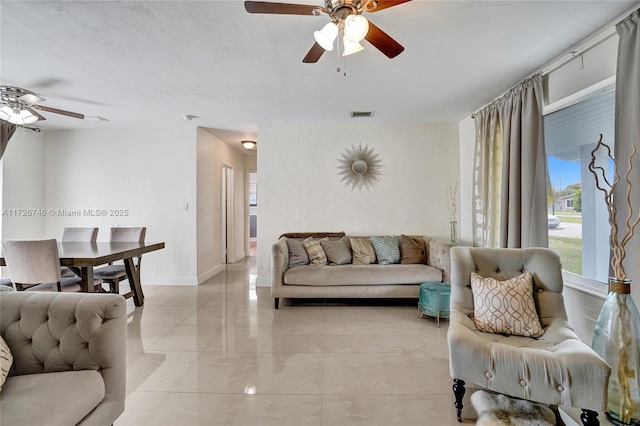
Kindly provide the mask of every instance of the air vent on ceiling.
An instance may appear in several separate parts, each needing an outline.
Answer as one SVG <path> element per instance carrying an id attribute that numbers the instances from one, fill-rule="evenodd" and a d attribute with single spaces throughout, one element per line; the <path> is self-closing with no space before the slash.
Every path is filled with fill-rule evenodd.
<path id="1" fill-rule="evenodd" d="M 352 111 L 351 114 L 351 118 L 369 118 L 373 117 L 374 113 L 373 111 Z"/>

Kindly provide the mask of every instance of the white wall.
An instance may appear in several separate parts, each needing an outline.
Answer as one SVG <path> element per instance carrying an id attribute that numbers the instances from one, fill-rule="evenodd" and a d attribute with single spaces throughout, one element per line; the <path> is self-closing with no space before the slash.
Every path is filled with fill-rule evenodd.
<path id="1" fill-rule="evenodd" d="M 143 282 L 147 284 L 196 284 L 196 127 L 186 123 L 174 127 L 136 129 L 55 131 L 46 132 L 44 147 L 45 159 L 45 201 L 43 207 L 50 209 L 82 210 L 81 217 L 63 217 L 59 215 L 47 215 L 45 222 L 45 237 L 59 238 L 62 226 L 100 226 L 98 240 L 108 241 L 110 226 L 147 226 L 146 241 L 165 241 L 165 249 L 145 255 L 141 270 Z M 85 210 L 105 209 L 109 215 L 100 217 L 83 215 Z M 128 210 L 126 216 L 110 216 L 110 210 Z"/>
<path id="2" fill-rule="evenodd" d="M 343 231 L 351 235 L 370 235 L 425 234 L 449 240 L 449 220 L 447 208 L 447 186 L 459 179 L 458 140 L 458 129 L 455 123 L 418 124 L 374 124 L 365 122 L 346 125 L 285 125 L 275 124 L 258 127 L 260 153 L 258 157 L 259 185 L 258 243 L 258 286 L 269 286 L 271 281 L 271 247 L 281 233 L 311 231 Z M 372 190 L 353 191 L 342 183 L 337 173 L 338 160 L 349 146 L 370 145 L 378 153 L 383 165 L 381 179 Z"/>
<path id="3" fill-rule="evenodd" d="M 31 239 L 40 238 L 44 235 L 45 223 L 45 216 L 17 216 L 13 209 L 40 209 L 44 207 L 45 193 L 44 187 L 45 165 L 44 147 L 45 139 L 44 133 L 38 133 L 18 128 L 10 140 L 7 148 L 2 158 L 3 166 L 2 186 L 3 184 L 2 199 L 3 216 L 2 221 L 2 238 L 9 239 Z"/>
<path id="4" fill-rule="evenodd" d="M 198 284 L 222 270 L 224 261 L 222 237 L 222 164 L 233 167 L 233 235 L 231 261 L 235 262 L 241 260 L 245 255 L 245 220 L 247 201 L 245 178 L 245 155 L 230 146 L 226 143 L 203 128 L 198 128 L 197 137 L 197 259 Z"/>

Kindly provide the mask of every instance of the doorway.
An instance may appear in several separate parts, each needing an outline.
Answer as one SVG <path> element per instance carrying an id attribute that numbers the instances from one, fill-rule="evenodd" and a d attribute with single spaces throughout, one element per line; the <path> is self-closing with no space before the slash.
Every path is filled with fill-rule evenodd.
<path id="1" fill-rule="evenodd" d="M 257 172 L 253 171 L 247 172 L 248 192 L 248 199 L 249 203 L 248 210 L 249 211 L 248 218 L 248 248 L 249 256 L 255 257 L 257 253 L 257 203 L 258 199 L 257 192 Z"/>
<path id="2" fill-rule="evenodd" d="M 222 263 L 233 263 L 233 222 L 234 218 L 233 213 L 233 207 L 234 203 L 233 196 L 233 167 L 225 164 L 222 164 L 222 222 L 221 226 L 222 234 Z"/>

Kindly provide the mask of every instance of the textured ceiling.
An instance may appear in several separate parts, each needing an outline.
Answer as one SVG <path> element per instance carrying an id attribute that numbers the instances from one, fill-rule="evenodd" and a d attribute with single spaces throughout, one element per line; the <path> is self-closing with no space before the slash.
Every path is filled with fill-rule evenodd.
<path id="1" fill-rule="evenodd" d="M 631 1 L 414 1 L 366 16 L 405 47 L 404 53 L 390 60 L 365 41 L 365 51 L 342 59 L 335 52 L 326 52 L 316 65 L 300 62 L 313 43 L 313 32 L 328 22 L 327 16 L 256 15 L 245 12 L 242 1 L 2 1 L 0 7 L 0 83 L 25 87 L 46 98 L 45 105 L 108 118 L 109 122 L 84 121 L 43 112 L 49 120 L 37 124 L 44 129 L 156 126 L 182 121 L 184 114 L 194 115 L 193 124 L 228 131 L 227 136 L 255 134 L 258 125 L 272 123 L 330 122 L 348 121 L 350 110 L 375 111 L 374 122 L 419 122 L 456 121 L 490 101 L 593 32 L 640 3 Z M 297 3 L 321 4 L 323 0 L 301 1 Z"/>

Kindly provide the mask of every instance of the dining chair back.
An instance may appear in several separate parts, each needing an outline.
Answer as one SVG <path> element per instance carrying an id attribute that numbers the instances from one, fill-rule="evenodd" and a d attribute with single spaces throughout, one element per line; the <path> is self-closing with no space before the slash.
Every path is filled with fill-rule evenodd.
<path id="1" fill-rule="evenodd" d="M 62 242 L 81 242 L 96 243 L 99 228 L 95 227 L 64 227 L 62 230 L 60 240 Z M 67 267 L 62 266 L 61 269 L 61 276 L 64 278 L 70 278 L 78 276 L 74 271 Z"/>
<path id="2" fill-rule="evenodd" d="M 94 276 L 109 284 L 109 291 L 113 293 L 119 293 L 119 282 L 129 279 L 124 265 L 109 265 L 95 271 Z M 110 243 L 117 243 L 136 242 L 141 244 L 145 243 L 146 227 L 112 227 L 110 230 Z M 135 273 L 139 274 L 141 262 L 141 256 L 138 256 L 134 262 Z M 134 283 L 129 284 L 133 286 Z"/>
<path id="3" fill-rule="evenodd" d="M 99 228 L 95 227 L 63 227 L 60 240 L 62 242 L 85 242 L 94 243 L 97 241 L 97 237 Z"/>
<path id="4" fill-rule="evenodd" d="M 54 238 L 46 240 L 2 240 L 2 246 L 5 262 L 12 280 L 19 292 L 28 288 L 32 290 L 51 291 L 79 291 L 80 278 L 62 279 L 61 274 L 60 263 L 57 242 Z"/>

